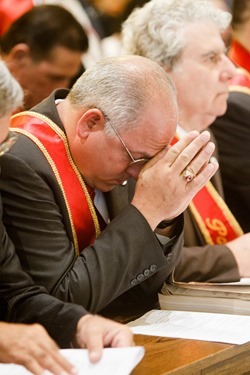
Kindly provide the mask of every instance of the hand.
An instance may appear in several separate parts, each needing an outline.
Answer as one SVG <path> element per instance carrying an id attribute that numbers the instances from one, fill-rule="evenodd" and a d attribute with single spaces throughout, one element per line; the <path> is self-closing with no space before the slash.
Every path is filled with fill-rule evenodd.
<path id="1" fill-rule="evenodd" d="M 76 340 L 77 344 L 82 348 L 87 348 L 89 351 L 89 357 L 91 362 L 97 362 L 101 358 L 102 352 L 102 348 L 107 346 L 112 347 L 126 347 L 134 345 L 132 332 L 127 326 L 105 318 L 96 315 L 92 315 L 88 314 L 81 318 L 78 323 L 77 327 Z"/>
<path id="2" fill-rule="evenodd" d="M 21 324 L 0 323 L 0 362 L 7 363 L 13 363 L 23 365 L 30 371 L 36 375 L 41 375 L 45 370 L 49 370 L 52 374 L 57 375 L 64 373 L 65 374 L 75 374 L 76 372 L 75 368 L 60 354 L 59 349 L 54 341 L 49 336 L 44 328 L 38 324 L 27 325 Z"/>
<path id="3" fill-rule="evenodd" d="M 214 174 L 218 168 L 218 163 L 209 161 L 214 151 L 215 145 L 210 140 L 210 134 L 206 131 L 200 134 L 196 131 L 192 131 L 180 140 L 168 150 L 163 150 L 147 163 L 140 173 L 137 180 L 135 194 L 132 203 L 144 216 L 153 230 L 163 220 L 169 220 L 176 217 L 185 210 L 199 190 L 203 187 Z M 194 177 L 192 181 L 188 182 L 183 179 L 182 172 L 187 168 L 194 172 Z"/>
<path id="4" fill-rule="evenodd" d="M 235 258 L 236 262 L 238 266 L 239 272 L 241 278 L 245 277 L 249 278 L 250 276 L 250 233 L 247 233 L 226 244 L 228 247 L 232 252 Z"/>

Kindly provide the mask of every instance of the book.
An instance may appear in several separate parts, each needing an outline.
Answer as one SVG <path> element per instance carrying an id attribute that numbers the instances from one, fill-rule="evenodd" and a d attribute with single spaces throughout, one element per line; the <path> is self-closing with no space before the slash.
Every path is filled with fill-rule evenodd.
<path id="1" fill-rule="evenodd" d="M 159 294 L 160 309 L 165 310 L 201 312 L 231 314 L 246 315 L 250 315 L 250 279 L 243 279 L 239 282 L 233 283 L 215 283 L 193 282 L 186 283 L 184 282 L 177 282 L 172 278 L 169 283 L 164 284 L 160 293 Z"/>

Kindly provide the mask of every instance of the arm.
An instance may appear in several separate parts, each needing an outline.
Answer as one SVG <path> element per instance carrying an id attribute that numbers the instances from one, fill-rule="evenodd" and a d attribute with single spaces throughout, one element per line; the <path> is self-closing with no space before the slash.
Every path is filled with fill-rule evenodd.
<path id="1" fill-rule="evenodd" d="M 63 209 L 55 183 L 43 159 L 36 160 L 36 155 L 31 152 L 32 148 L 19 141 L 10 152 L 19 151 L 23 160 L 16 156 L 8 154 L 3 157 L 1 189 L 2 188 L 5 210 L 4 220 L 8 231 L 22 260 L 22 265 L 31 275 L 37 283 L 46 286 L 49 292 L 64 300 L 78 303 L 93 311 L 99 311 L 119 296 L 136 286 L 134 294 L 138 304 L 147 296 L 156 296 L 159 289 L 172 270 L 177 259 L 181 246 L 181 239 L 176 235 L 175 241 L 162 248 L 153 231 L 160 221 L 178 216 L 186 207 L 194 195 L 214 173 L 218 167 L 207 163 L 214 149 L 213 145 L 209 143 L 209 134 L 205 133 L 199 136 L 197 132 L 192 132 L 183 140 L 171 148 L 169 152 L 164 151 L 151 160 L 140 175 L 132 205 L 128 205 L 121 214 L 117 216 L 93 244 L 82 251 L 79 257 L 75 257 L 73 245 L 67 230 L 67 218 L 63 213 Z M 191 163 L 196 175 L 193 182 L 186 184 L 180 173 Z M 155 173 L 160 176 L 159 180 L 155 179 Z M 160 205 L 163 200 L 167 205 Z M 160 194 L 151 194 L 157 192 L 156 188 Z"/>
<path id="2" fill-rule="evenodd" d="M 192 281 L 201 282 L 226 282 L 239 281 L 240 277 L 238 268 L 234 256 L 227 246 L 221 245 L 208 245 L 204 246 L 183 247 L 181 259 L 174 272 L 174 281 L 190 282 Z"/>
<path id="3" fill-rule="evenodd" d="M 225 244 L 221 245 L 213 245 L 207 244 L 194 218 L 189 207 L 184 214 L 184 247 L 182 252 L 180 261 L 175 270 L 174 277 L 176 281 L 191 282 L 189 281 L 208 282 L 223 282 L 238 281 L 240 277 L 238 268 L 233 254 Z"/>
<path id="4" fill-rule="evenodd" d="M 2 161 L 2 174 L 1 183 L 5 210 L 4 221 L 22 262 L 23 268 L 30 274 L 37 284 L 45 286 L 49 293 L 65 301 L 78 303 L 93 312 L 99 311 L 108 305 L 112 300 L 133 287 L 138 275 L 143 274 L 143 281 L 150 279 L 143 289 L 148 294 L 158 291 L 162 284 L 173 268 L 173 264 L 168 263 L 160 245 L 150 228 L 146 220 L 136 208 L 130 205 L 126 207 L 124 211 L 114 219 L 108 227 L 98 238 L 93 245 L 83 250 L 79 257 L 75 256 L 73 245 L 69 238 L 66 225 L 59 206 L 55 200 L 55 195 L 45 179 L 40 176 L 24 162 L 17 158 L 7 154 Z M 173 250 L 176 257 L 180 250 L 180 244 L 175 246 L 169 244 L 169 251 Z M 121 279 L 121 268 L 124 272 Z M 138 237 L 138 232 L 142 234 Z M 126 235 L 131 232 L 131 236 Z M 150 278 L 155 275 L 154 279 Z"/>
<path id="5" fill-rule="evenodd" d="M 45 289 L 34 284 L 31 278 L 22 271 L 18 258 L 15 253 L 14 247 L 9 239 L 1 222 L 0 223 L 1 253 L 0 291 L 1 301 L 5 301 L 8 313 L 6 318 L 13 322 L 33 323 L 37 322 L 41 324 L 14 324 L 0 323 L 0 362 L 22 364 L 35 374 L 39 374 L 45 369 L 50 370 L 53 374 L 68 373 L 73 373 L 73 366 L 59 354 L 59 349 L 53 339 L 62 347 L 70 347 L 72 340 L 77 346 L 89 349 L 90 360 L 94 362 L 100 359 L 103 346 L 121 347 L 133 345 L 133 336 L 128 327 L 106 319 L 88 314 L 81 306 L 64 303 L 46 293 Z M 47 330 L 53 338 L 48 335 Z"/>

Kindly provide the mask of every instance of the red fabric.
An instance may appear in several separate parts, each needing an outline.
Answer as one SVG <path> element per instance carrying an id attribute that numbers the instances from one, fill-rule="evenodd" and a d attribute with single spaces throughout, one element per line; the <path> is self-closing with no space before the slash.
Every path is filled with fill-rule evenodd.
<path id="1" fill-rule="evenodd" d="M 228 56 L 231 60 L 236 66 L 241 67 L 248 71 L 250 74 L 250 52 L 245 49 L 239 42 L 234 39 L 233 38 L 228 54 Z"/>
<path id="2" fill-rule="evenodd" d="M 213 186 L 209 181 L 194 197 L 190 205 L 190 209 L 207 243 L 214 244 L 223 244 L 236 238 L 243 234 L 243 232 L 233 215 Z M 175 136 L 170 144 L 175 144 L 178 140 L 177 136 Z"/>
<path id="3" fill-rule="evenodd" d="M 72 219 L 72 229 L 76 234 L 78 242 L 75 246 L 80 251 L 93 242 L 97 234 L 95 228 L 89 205 L 79 177 L 73 168 L 68 156 L 68 150 L 67 145 L 61 136 L 55 132 L 49 124 L 41 119 L 34 116 L 23 112 L 12 117 L 11 123 L 11 127 L 17 129 L 22 129 L 27 132 L 26 135 L 30 137 L 38 146 L 52 166 L 50 160 L 52 160 L 56 169 L 54 172 L 59 185 L 63 187 L 64 196 L 65 202 L 69 210 L 69 215 Z M 89 194 L 93 195 L 94 192 L 92 188 L 87 187 Z M 39 140 L 43 147 L 40 147 L 36 140 Z"/>
<path id="4" fill-rule="evenodd" d="M 231 80 L 230 81 L 230 91 L 236 86 L 245 87 L 249 89 L 250 89 L 250 73 L 249 73 L 241 68 L 239 68 L 235 77 Z"/>
<path id="5" fill-rule="evenodd" d="M 22 15 L 33 7 L 34 7 L 33 0 L 1 0 L 0 3 L 0 36 L 5 32 L 14 21 Z"/>

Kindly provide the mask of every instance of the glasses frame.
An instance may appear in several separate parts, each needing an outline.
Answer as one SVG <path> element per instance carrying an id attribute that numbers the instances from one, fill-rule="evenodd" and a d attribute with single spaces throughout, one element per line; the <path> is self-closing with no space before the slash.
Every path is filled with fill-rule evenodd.
<path id="1" fill-rule="evenodd" d="M 105 116 L 106 118 L 109 122 L 111 126 L 111 127 L 120 141 L 127 153 L 131 160 L 130 166 L 136 165 L 140 163 L 145 163 L 149 161 L 151 159 L 147 158 L 141 158 L 135 159 L 132 155 L 122 138 L 118 132 L 115 126 L 108 116 Z"/>
<path id="2" fill-rule="evenodd" d="M 9 131 L 6 137 L 2 143 L 0 145 L 0 156 L 1 156 L 10 150 L 10 149 L 17 140 L 18 139 L 18 135 L 15 133 L 11 131 Z"/>

